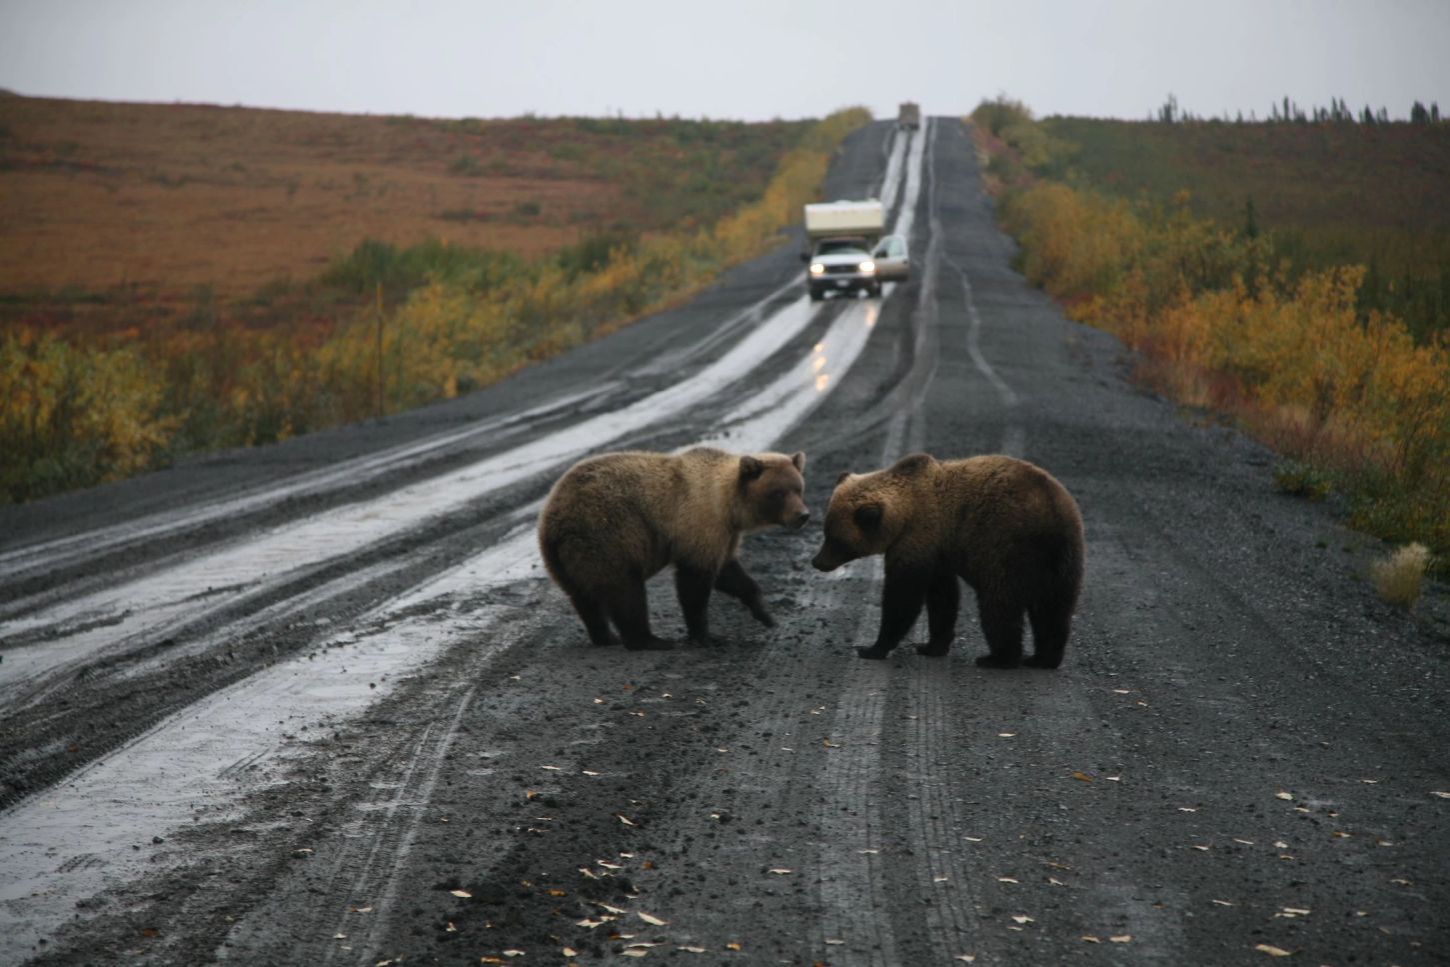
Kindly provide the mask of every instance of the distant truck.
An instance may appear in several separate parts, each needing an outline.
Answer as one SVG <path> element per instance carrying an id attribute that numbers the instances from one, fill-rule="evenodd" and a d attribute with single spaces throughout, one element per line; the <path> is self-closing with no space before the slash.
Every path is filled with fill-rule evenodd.
<path id="1" fill-rule="evenodd" d="M 808 204 L 804 208 L 805 227 L 812 249 L 802 257 L 808 264 L 806 280 L 811 301 L 818 301 L 830 292 L 854 294 L 862 290 L 873 296 L 881 295 L 881 284 L 871 250 L 884 232 L 885 211 L 881 201 L 872 199 Z"/>
<path id="2" fill-rule="evenodd" d="M 919 105 L 914 102 L 902 102 L 899 107 L 897 124 L 899 128 L 906 130 L 914 130 L 920 127 L 921 118 Z"/>

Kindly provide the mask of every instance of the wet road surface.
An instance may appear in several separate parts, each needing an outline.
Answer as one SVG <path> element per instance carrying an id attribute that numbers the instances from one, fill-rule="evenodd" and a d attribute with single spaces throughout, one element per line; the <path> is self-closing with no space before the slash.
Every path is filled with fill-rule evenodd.
<path id="1" fill-rule="evenodd" d="M 0 513 L 0 962 L 329 963 L 611 962 L 621 958 L 793 964 L 1256 963 L 1282 949 L 1317 963 L 1442 963 L 1450 952 L 1450 750 L 1445 626 L 1380 605 L 1358 573 L 1373 544 L 1339 527 L 1325 509 L 1274 494 L 1270 454 L 1132 387 L 1113 339 L 1074 324 L 1011 270 L 1012 244 L 995 229 L 965 126 L 938 118 L 911 135 L 877 123 L 851 137 L 830 171 L 828 197 L 880 196 L 913 249 L 914 275 L 880 299 L 807 301 L 795 244 L 736 270 L 697 300 L 462 400 L 265 449 L 222 454 L 132 481 Z M 906 646 L 885 663 L 855 659 L 878 623 L 880 561 L 860 561 L 825 577 L 809 568 L 819 527 L 748 537 L 743 554 L 780 623 L 766 631 L 730 598 L 712 599 L 712 627 L 727 643 L 654 654 L 595 648 L 539 563 L 532 525 L 547 487 L 574 459 L 609 448 L 671 449 L 703 441 L 738 449 L 806 450 L 808 499 L 818 521 L 835 478 L 924 449 L 943 457 L 1002 451 L 1043 464 L 1077 496 L 1087 525 L 1087 579 L 1062 670 L 980 671 L 981 636 L 968 598 L 951 656 L 929 660 Z M 662 576 L 649 588 L 656 631 L 683 637 L 672 585 Z"/>

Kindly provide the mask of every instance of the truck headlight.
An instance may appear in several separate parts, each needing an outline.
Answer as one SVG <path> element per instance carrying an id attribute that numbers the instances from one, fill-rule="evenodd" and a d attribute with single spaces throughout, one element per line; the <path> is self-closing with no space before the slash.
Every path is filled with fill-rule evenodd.
<path id="1" fill-rule="evenodd" d="M 861 274 L 868 275 L 874 274 L 876 270 L 876 266 L 874 261 L 868 260 L 860 263 L 858 267 Z"/>
<path id="2" fill-rule="evenodd" d="M 825 266 L 821 263 L 815 262 L 810 265 L 809 270 L 812 275 L 821 275 L 825 273 Z"/>

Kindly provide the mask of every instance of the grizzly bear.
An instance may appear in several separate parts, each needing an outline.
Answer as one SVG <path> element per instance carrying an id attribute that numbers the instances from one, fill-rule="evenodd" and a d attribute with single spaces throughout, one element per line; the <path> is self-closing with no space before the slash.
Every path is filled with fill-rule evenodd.
<path id="1" fill-rule="evenodd" d="M 614 645 L 610 621 L 627 649 L 668 649 L 672 643 L 651 634 L 644 582 L 669 564 L 675 565 L 675 585 L 691 641 L 709 642 L 707 607 L 712 587 L 741 600 L 761 624 L 774 626 L 757 584 L 746 572 L 737 557 L 742 534 L 778 525 L 799 529 L 810 517 L 803 500 L 805 455 L 769 453 L 741 455 L 701 446 L 675 455 L 645 452 L 619 452 L 592 457 L 573 465 L 552 488 L 538 522 L 540 547 L 548 572 L 569 597 L 595 646 Z"/>
<path id="2" fill-rule="evenodd" d="M 881 625 L 874 645 L 857 649 L 861 658 L 884 659 L 913 627 L 925 602 L 930 639 L 916 651 L 927 656 L 946 656 L 952 642 L 960 598 L 959 577 L 974 589 L 990 654 L 976 658 L 979 666 L 1010 669 L 1022 665 L 1053 669 L 1061 664 L 1081 583 L 1084 557 L 1082 519 L 1075 500 L 1055 478 L 1032 463 L 996 454 L 941 462 L 926 454 L 913 454 L 884 470 L 862 475 L 843 474 L 827 506 L 824 543 L 812 564 L 826 572 L 857 558 L 885 553 L 885 573 Z M 1023 661 L 1023 612 L 1033 626 L 1034 654 Z"/>

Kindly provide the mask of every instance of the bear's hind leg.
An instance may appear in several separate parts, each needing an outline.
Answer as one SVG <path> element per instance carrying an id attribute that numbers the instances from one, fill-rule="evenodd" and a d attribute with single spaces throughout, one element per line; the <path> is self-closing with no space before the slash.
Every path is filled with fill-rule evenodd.
<path id="1" fill-rule="evenodd" d="M 1029 609 L 1029 616 L 1033 634 L 1034 654 L 1024 660 L 1023 664 L 1035 668 L 1055 669 L 1060 666 L 1070 630 L 1071 614 L 1062 608 L 1040 605 Z"/>
<path id="2" fill-rule="evenodd" d="M 676 566 L 675 581 L 678 598 L 684 615 L 689 639 L 698 644 L 717 644 L 709 632 L 708 619 L 708 604 L 715 578 L 710 571 L 681 563 Z"/>
<path id="3" fill-rule="evenodd" d="M 981 600 L 979 595 L 979 617 L 989 648 L 990 654 L 976 658 L 976 664 L 981 667 L 1009 669 L 1019 667 L 1022 661 L 1023 617 L 1023 608 L 1014 602 L 1010 604 L 991 603 Z"/>
<path id="4" fill-rule="evenodd" d="M 618 639 L 611 633 L 605 607 L 599 599 L 582 591 L 570 591 L 569 597 L 584 625 L 593 645 L 598 646 L 612 646 L 618 644 Z"/>
<path id="5" fill-rule="evenodd" d="M 667 650 L 673 646 L 669 641 L 656 637 L 650 629 L 648 608 L 643 577 L 637 573 L 619 577 L 606 596 L 606 607 L 614 624 L 618 629 L 625 648 L 632 650 Z"/>
<path id="6" fill-rule="evenodd" d="M 960 600 L 960 588 L 956 574 L 949 569 L 943 568 L 937 571 L 928 589 L 926 603 L 928 615 L 929 643 L 917 647 L 917 653 L 931 657 L 941 657 L 947 655 L 953 641 Z"/>

